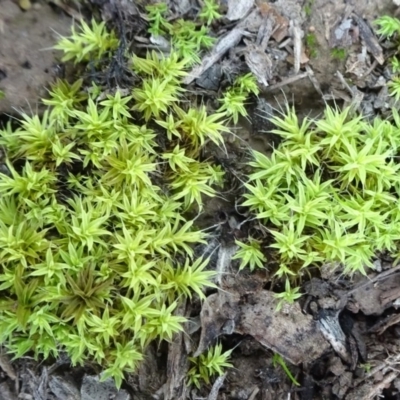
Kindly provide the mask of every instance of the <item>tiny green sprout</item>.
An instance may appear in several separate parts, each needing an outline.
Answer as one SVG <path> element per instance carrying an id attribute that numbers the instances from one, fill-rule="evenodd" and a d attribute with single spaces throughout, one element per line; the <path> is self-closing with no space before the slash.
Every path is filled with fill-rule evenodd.
<path id="1" fill-rule="evenodd" d="M 305 4 L 304 5 L 304 11 L 307 17 L 310 17 L 312 13 L 312 7 L 315 2 L 315 0 L 307 0 Z"/>
<path id="2" fill-rule="evenodd" d="M 310 58 L 316 58 L 317 54 L 317 47 L 318 43 L 317 38 L 315 33 L 308 33 L 305 38 L 306 45 Z"/>
<path id="3" fill-rule="evenodd" d="M 132 67 L 135 72 L 155 78 L 161 78 L 165 80 L 170 80 L 173 84 L 178 84 L 181 78 L 185 77 L 188 73 L 184 70 L 189 62 L 186 58 L 180 59 L 178 52 L 174 50 L 166 57 L 161 53 L 154 51 L 146 55 L 146 58 L 141 58 L 134 54 L 132 58 Z"/>
<path id="4" fill-rule="evenodd" d="M 206 140 L 210 140 L 218 145 L 223 143 L 222 132 L 229 132 L 229 129 L 224 125 L 224 121 L 222 119 L 226 114 L 219 112 L 212 114 L 208 113 L 205 106 L 203 105 L 198 108 L 189 108 L 186 112 L 179 107 L 175 107 L 178 116 L 181 122 L 180 127 L 181 131 L 190 139 L 194 147 L 197 148 L 205 144 Z"/>
<path id="5" fill-rule="evenodd" d="M 382 16 L 374 21 L 375 25 L 379 27 L 377 31 L 378 34 L 386 37 L 390 37 L 397 33 L 398 35 L 400 32 L 400 20 L 396 18 L 389 16 Z"/>
<path id="6" fill-rule="evenodd" d="M 236 240 L 236 244 L 240 248 L 232 258 L 233 259 L 240 259 L 241 263 L 239 267 L 239 271 L 243 269 L 248 265 L 252 272 L 256 268 L 265 268 L 266 259 L 265 255 L 261 251 L 260 242 L 249 236 L 248 240 L 248 244 Z"/>
<path id="7" fill-rule="evenodd" d="M 169 107 L 174 103 L 178 101 L 178 93 L 183 90 L 167 80 L 162 80 L 155 78 L 144 79 L 142 87 L 133 89 L 132 96 L 135 101 L 133 109 L 142 112 L 146 121 L 147 121 L 153 116 L 159 119 L 162 114 L 167 114 Z"/>
<path id="8" fill-rule="evenodd" d="M 275 293 L 274 296 L 277 299 L 279 299 L 279 301 L 276 308 L 276 312 L 279 312 L 282 308 L 284 303 L 293 304 L 296 300 L 302 296 L 302 294 L 298 292 L 300 291 L 300 287 L 292 288 L 291 287 L 290 282 L 288 278 L 286 278 L 285 289 L 285 291 L 281 293 Z"/>
<path id="9" fill-rule="evenodd" d="M 219 19 L 223 16 L 218 12 L 219 10 L 219 4 L 214 0 L 204 0 L 204 4 L 201 11 L 199 15 L 200 19 L 204 21 L 209 25 L 215 20 Z"/>
<path id="10" fill-rule="evenodd" d="M 71 29 L 72 33 L 71 37 L 61 37 L 57 44 L 53 48 L 64 52 L 64 56 L 62 57 L 62 61 L 74 60 L 75 63 L 84 61 L 97 60 L 101 60 L 104 55 L 114 50 L 118 47 L 119 42 L 113 31 L 108 32 L 105 26 L 105 22 L 96 23 L 96 21 L 92 19 L 90 27 L 85 21 L 81 20 L 80 33 L 76 32 L 74 25 Z"/>
<path id="11" fill-rule="evenodd" d="M 400 73 L 400 60 L 395 56 L 390 59 L 390 63 L 392 68 L 393 73 Z"/>
<path id="12" fill-rule="evenodd" d="M 393 77 L 391 81 L 387 84 L 388 86 L 390 95 L 394 97 L 396 101 L 399 101 L 400 99 L 400 77 Z"/>
<path id="13" fill-rule="evenodd" d="M 190 172 L 189 164 L 195 162 L 195 160 L 185 155 L 185 149 L 180 149 L 179 144 L 175 146 L 175 148 L 169 153 L 165 153 L 161 156 L 166 160 L 168 160 L 169 165 L 171 169 L 175 172 L 179 169 L 183 171 Z"/>
<path id="14" fill-rule="evenodd" d="M 208 352 L 197 357 L 189 357 L 190 362 L 195 365 L 188 371 L 189 384 L 194 385 L 198 388 L 200 388 L 201 381 L 203 381 L 210 385 L 210 379 L 215 376 L 220 376 L 224 374 L 224 369 L 233 367 L 233 365 L 228 361 L 232 352 L 232 349 L 222 353 L 222 344 L 217 344 L 214 348 L 210 348 Z"/>
<path id="15" fill-rule="evenodd" d="M 218 111 L 225 113 L 229 117 L 233 119 L 234 124 L 238 124 L 239 116 L 248 116 L 247 111 L 245 107 L 245 103 L 247 96 L 244 94 L 240 93 L 233 88 L 225 93 L 224 97 L 220 101 L 222 104 Z"/>
<path id="16" fill-rule="evenodd" d="M 287 376 L 295 386 L 300 386 L 300 384 L 294 377 L 287 366 L 286 363 L 282 357 L 277 353 L 275 353 L 272 359 L 273 366 L 275 367 L 278 365 L 280 365 L 284 371 Z"/>
<path id="17" fill-rule="evenodd" d="M 363 368 L 366 374 L 369 374 L 371 370 L 373 365 L 370 363 L 363 363 L 365 364 L 360 364 L 360 367 Z"/>
<path id="18" fill-rule="evenodd" d="M 163 278 L 165 279 L 165 285 L 170 287 L 174 297 L 177 295 L 192 298 L 192 293 L 196 293 L 202 301 L 206 298 L 202 288 L 211 287 L 217 287 L 211 282 L 211 278 L 216 275 L 215 271 L 206 271 L 205 269 L 209 262 L 209 259 L 203 260 L 200 258 L 193 263 L 187 258 L 184 265 L 180 265 L 177 267 L 173 267 L 171 263 L 167 263 L 162 271 Z"/>
<path id="19" fill-rule="evenodd" d="M 117 90 L 114 95 L 107 95 L 107 100 L 102 101 L 100 104 L 105 107 L 105 112 L 112 111 L 112 115 L 114 120 L 118 120 L 119 118 L 124 116 L 129 118 L 130 116 L 127 105 L 132 98 L 131 96 L 126 96 L 122 98 L 120 90 Z"/>
<path id="20" fill-rule="evenodd" d="M 235 87 L 241 92 L 239 93 L 249 94 L 251 93 L 257 96 L 259 94 L 259 90 L 257 82 L 257 80 L 253 74 L 251 73 L 246 73 L 248 74 L 241 75 L 236 78 L 234 83 L 234 87 Z"/>
<path id="21" fill-rule="evenodd" d="M 342 48 L 338 48 L 336 47 L 331 50 L 331 56 L 333 59 L 340 60 L 344 60 L 346 57 L 347 53 L 346 49 Z"/>
<path id="22" fill-rule="evenodd" d="M 165 18 L 166 13 L 167 15 L 168 9 L 168 4 L 161 2 L 155 4 L 146 6 L 147 16 L 150 23 L 149 33 L 150 33 L 156 36 L 161 35 L 167 31 L 171 30 L 171 25 Z"/>
<path id="23" fill-rule="evenodd" d="M 0 90 L 0 100 L 4 99 L 6 96 L 4 91 L 2 90 Z"/>
<path id="24" fill-rule="evenodd" d="M 74 109 L 88 97 L 81 91 L 83 80 L 81 79 L 72 84 L 62 80 L 58 80 L 49 91 L 49 98 L 42 100 L 44 104 L 52 107 L 50 117 L 56 119 L 62 124 L 67 122 Z"/>
<path id="25" fill-rule="evenodd" d="M 269 247 L 276 248 L 280 254 L 282 260 L 287 262 L 295 260 L 303 260 L 307 257 L 307 252 L 305 247 L 305 243 L 311 236 L 300 234 L 298 230 L 295 227 L 294 221 L 290 220 L 288 224 L 283 225 L 281 232 L 275 230 L 271 230 L 271 233 L 276 241 L 276 243 L 274 243 Z"/>
<path id="26" fill-rule="evenodd" d="M 139 362 L 143 360 L 143 356 L 141 353 L 140 349 L 135 343 L 132 339 L 131 341 L 125 341 L 125 343 L 117 343 L 115 348 L 111 350 L 110 354 L 110 358 L 109 367 L 103 371 L 101 377 L 101 381 L 104 381 L 111 377 L 113 378 L 118 389 L 121 387 L 124 376 L 124 371 L 129 372 L 134 372 L 138 366 Z"/>

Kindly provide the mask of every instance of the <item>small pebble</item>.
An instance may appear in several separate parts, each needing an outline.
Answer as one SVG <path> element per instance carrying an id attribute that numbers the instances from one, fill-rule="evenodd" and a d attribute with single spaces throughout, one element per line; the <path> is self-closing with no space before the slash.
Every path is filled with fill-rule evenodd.
<path id="1" fill-rule="evenodd" d="M 21 9 L 25 11 L 29 10 L 30 8 L 31 10 L 32 5 L 30 1 L 31 0 L 19 0 L 18 3 Z"/>

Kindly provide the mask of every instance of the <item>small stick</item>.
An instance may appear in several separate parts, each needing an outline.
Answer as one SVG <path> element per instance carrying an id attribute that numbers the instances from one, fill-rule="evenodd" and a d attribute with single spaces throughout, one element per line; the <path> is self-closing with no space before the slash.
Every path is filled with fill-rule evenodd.
<path id="1" fill-rule="evenodd" d="M 269 92 L 295 82 L 309 76 L 309 72 L 306 72 L 287 78 L 281 82 L 274 85 L 272 85 L 262 91 L 267 92 Z"/>
<path id="2" fill-rule="evenodd" d="M 224 382 L 226 377 L 226 373 L 223 374 L 223 375 L 217 378 L 213 385 L 207 400 L 217 400 L 218 395 L 219 391 L 222 386 Z"/>

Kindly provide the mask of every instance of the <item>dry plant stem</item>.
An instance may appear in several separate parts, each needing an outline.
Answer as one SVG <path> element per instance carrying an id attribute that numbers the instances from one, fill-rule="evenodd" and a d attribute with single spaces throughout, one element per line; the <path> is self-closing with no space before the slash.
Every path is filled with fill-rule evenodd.
<path id="1" fill-rule="evenodd" d="M 222 374 L 224 375 L 218 377 L 215 381 L 213 385 L 209 395 L 207 398 L 207 400 L 217 400 L 220 388 L 221 388 L 225 380 L 227 373 Z"/>
<path id="2" fill-rule="evenodd" d="M 364 377 L 359 379 L 354 382 L 354 386 L 357 386 L 368 379 L 373 377 L 376 373 L 384 369 L 385 368 L 390 368 L 391 365 L 396 364 L 400 362 L 400 354 L 397 354 L 399 355 L 389 357 L 378 365 L 369 371 Z"/>
<path id="3" fill-rule="evenodd" d="M 383 323 L 380 323 L 374 330 L 374 327 L 368 331 L 373 332 L 374 332 L 378 334 L 378 335 L 382 335 L 389 327 L 398 324 L 400 321 L 400 314 L 396 314 L 390 317 L 385 321 L 384 319 Z"/>
<path id="4" fill-rule="evenodd" d="M 292 29 L 291 29 L 293 37 L 293 44 L 294 66 L 294 73 L 297 74 L 300 70 L 300 64 L 302 45 L 301 35 L 302 31 L 300 27 L 297 24 L 293 23 Z"/>
<path id="5" fill-rule="evenodd" d="M 248 399 L 249 400 L 255 400 L 256 397 L 260 390 L 259 387 L 255 387 L 253 391 Z"/>
<path id="6" fill-rule="evenodd" d="M 320 85 L 314 74 L 314 72 L 311 67 L 307 64 L 305 66 L 306 71 L 308 74 L 308 76 L 316 91 L 322 96 L 323 96 L 323 93 Z"/>
<path id="7" fill-rule="evenodd" d="M 268 88 L 262 88 L 262 91 L 265 92 L 269 92 L 295 82 L 309 76 L 309 72 L 305 72 L 294 76 L 292 76 L 274 85 L 269 86 Z"/>
<path id="8" fill-rule="evenodd" d="M 382 391 L 390 385 L 390 383 L 394 381 L 398 376 L 400 372 L 392 372 L 386 376 L 383 380 L 378 383 L 374 385 L 364 385 L 353 390 L 346 396 L 345 400 L 372 400 L 381 395 Z"/>
<path id="9" fill-rule="evenodd" d="M 74 19 L 80 22 L 84 19 L 81 13 L 77 11 L 71 7 L 65 4 L 60 0 L 51 0 L 50 2 L 52 3 L 63 10 L 63 11 L 69 15 Z"/>
<path id="10" fill-rule="evenodd" d="M 361 285 L 354 288 L 348 292 L 344 295 L 343 296 L 341 300 L 341 304 L 344 300 L 343 299 L 347 300 L 351 294 L 355 292 L 361 288 L 363 288 L 371 284 L 381 280 L 386 277 L 398 272 L 400 269 L 400 265 L 397 266 L 382 273 L 376 276 L 367 282 Z"/>
<path id="11" fill-rule="evenodd" d="M 184 84 L 189 84 L 200 76 L 213 65 L 231 48 L 237 45 L 240 41 L 245 32 L 242 28 L 235 28 L 217 42 L 210 54 L 204 57 L 200 65 L 195 67 L 188 75 L 183 81 Z"/>

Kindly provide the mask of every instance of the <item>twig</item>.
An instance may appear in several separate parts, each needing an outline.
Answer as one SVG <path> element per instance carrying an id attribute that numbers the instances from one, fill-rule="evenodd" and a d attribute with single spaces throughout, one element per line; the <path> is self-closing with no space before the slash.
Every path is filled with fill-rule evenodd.
<path id="1" fill-rule="evenodd" d="M 309 76 L 309 72 L 305 72 L 294 76 L 289 77 L 282 81 L 274 85 L 272 85 L 266 88 L 264 88 L 263 92 L 269 92 L 273 90 L 278 89 L 282 87 L 295 82 Z"/>
<path id="2" fill-rule="evenodd" d="M 248 399 L 249 400 L 254 400 L 256 396 L 259 392 L 260 391 L 259 387 L 255 387 L 253 391 Z"/>
<path id="3" fill-rule="evenodd" d="M 217 378 L 213 385 L 207 400 L 217 400 L 218 395 L 219 391 L 223 384 L 225 380 L 227 373 L 224 373 L 223 375 Z"/>

